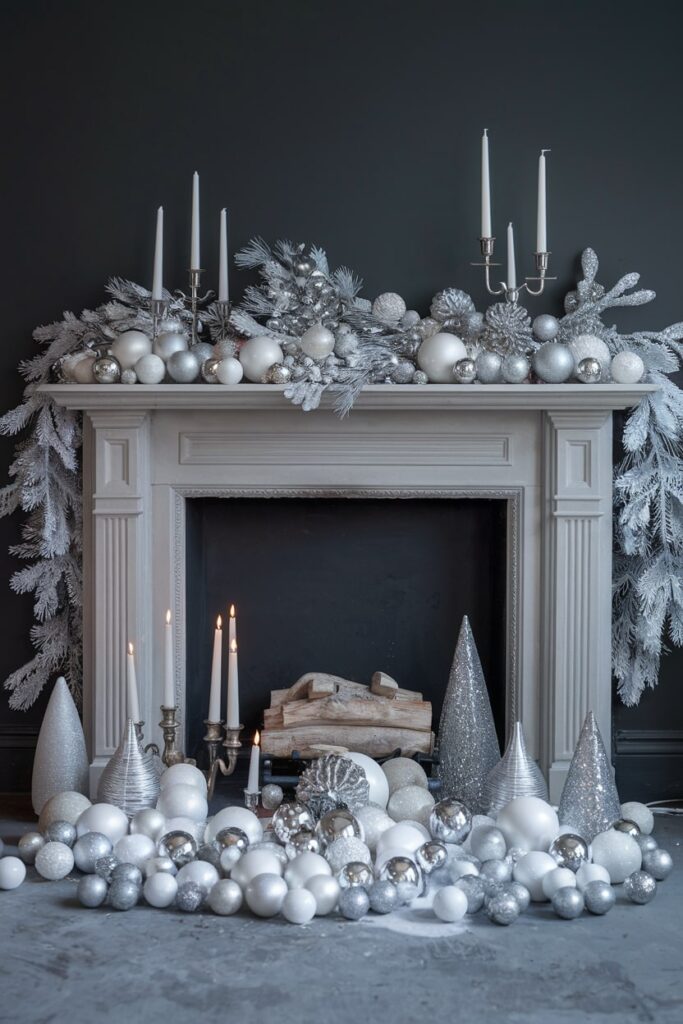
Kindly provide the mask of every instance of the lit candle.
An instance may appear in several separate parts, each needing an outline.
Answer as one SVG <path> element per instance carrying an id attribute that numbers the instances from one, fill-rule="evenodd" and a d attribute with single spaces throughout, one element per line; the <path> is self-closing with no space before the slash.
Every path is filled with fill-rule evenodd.
<path id="1" fill-rule="evenodd" d="M 169 708 L 175 707 L 175 691 L 173 665 L 173 637 L 171 621 L 171 612 L 169 609 L 166 614 L 165 623 L 165 638 L 164 679 L 163 706 Z"/>
<path id="2" fill-rule="evenodd" d="M 509 290 L 513 290 L 517 288 L 515 254 L 513 225 L 509 222 L 507 230 L 507 286 Z"/>
<path id="3" fill-rule="evenodd" d="M 236 616 L 234 604 L 231 604 L 229 611 L 229 632 L 228 639 L 229 647 L 236 639 Z"/>
<path id="4" fill-rule="evenodd" d="M 216 622 L 214 637 L 210 691 L 210 697 L 208 719 L 211 722 L 220 722 L 220 716 L 221 679 L 222 665 L 222 617 L 219 615 Z"/>
<path id="5" fill-rule="evenodd" d="M 485 129 L 482 137 L 481 152 L 481 237 L 492 237 L 491 220 L 490 183 L 489 166 L 489 147 L 487 130 Z"/>
<path id="6" fill-rule="evenodd" d="M 152 300 L 161 300 L 163 287 L 163 207 L 159 207 L 157 211 L 155 248 L 153 273 L 152 296 Z"/>
<path id="7" fill-rule="evenodd" d="M 132 719 L 136 723 L 141 721 L 137 686 L 133 644 L 129 642 L 128 646 L 127 663 L 127 717 Z"/>
<path id="8" fill-rule="evenodd" d="M 237 644 L 234 638 L 229 645 L 228 676 L 227 703 L 226 725 L 228 729 L 235 729 L 239 727 L 239 690 L 238 675 Z"/>
<path id="9" fill-rule="evenodd" d="M 537 222 L 537 229 L 536 252 L 547 252 L 546 197 L 546 162 L 545 153 L 550 150 L 542 150 L 539 157 L 538 172 Z"/>
<path id="10" fill-rule="evenodd" d="M 197 172 L 194 172 L 193 179 L 192 202 L 191 239 L 191 260 L 190 269 L 200 269 L 200 232 L 199 209 L 199 176 Z"/>
<path id="11" fill-rule="evenodd" d="M 253 794 L 259 792 L 259 777 L 260 755 L 260 735 L 258 729 L 255 734 L 251 752 L 247 788 L 247 793 Z"/>
<path id="12" fill-rule="evenodd" d="M 222 209 L 220 215 L 220 235 L 219 258 L 219 290 L 218 299 L 222 302 L 228 302 L 228 261 L 227 238 L 227 216 L 226 209 Z"/>

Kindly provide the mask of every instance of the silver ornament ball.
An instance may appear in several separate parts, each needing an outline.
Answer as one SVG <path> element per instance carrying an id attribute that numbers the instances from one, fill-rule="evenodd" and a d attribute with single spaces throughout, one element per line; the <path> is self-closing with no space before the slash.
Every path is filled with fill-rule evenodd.
<path id="1" fill-rule="evenodd" d="M 58 820 L 50 824 L 46 829 L 44 833 L 45 842 L 59 842 L 64 844 L 71 848 L 73 847 L 77 837 L 76 827 L 68 821 Z"/>
<path id="2" fill-rule="evenodd" d="M 217 375 L 217 369 L 221 361 L 212 356 L 204 361 L 201 366 L 201 374 L 204 381 L 209 384 L 215 384 L 219 383 Z"/>
<path id="3" fill-rule="evenodd" d="M 579 917 L 583 911 L 584 907 L 584 900 L 583 895 L 579 889 L 574 886 L 567 886 L 556 890 L 551 899 L 552 907 L 556 915 L 562 919 L 569 920 L 575 919 Z"/>
<path id="4" fill-rule="evenodd" d="M 614 905 L 616 901 L 616 894 L 612 886 L 607 882 L 600 880 L 594 880 L 586 885 L 583 890 L 584 902 L 586 910 L 592 914 L 601 916 L 607 913 Z"/>
<path id="5" fill-rule="evenodd" d="M 197 861 L 203 861 L 210 864 L 218 870 L 220 867 L 220 857 L 222 850 L 221 846 L 215 841 L 206 843 L 199 847 L 197 857 Z"/>
<path id="6" fill-rule="evenodd" d="M 581 383 L 588 384 L 599 383 L 602 377 L 602 367 L 600 363 L 596 358 L 591 357 L 587 357 L 580 360 L 576 368 L 576 377 Z"/>
<path id="7" fill-rule="evenodd" d="M 266 371 L 262 378 L 263 383 L 278 385 L 286 384 L 291 380 L 292 372 L 289 366 L 279 363 L 275 363 Z"/>
<path id="8" fill-rule="evenodd" d="M 504 382 L 512 384 L 521 384 L 528 378 L 530 371 L 530 364 L 528 359 L 523 354 L 509 354 L 502 359 L 501 370 L 502 378 Z"/>
<path id="9" fill-rule="evenodd" d="M 625 819 L 621 818 L 612 823 L 612 828 L 619 832 L 621 832 L 635 838 L 641 834 L 638 825 L 633 821 L 629 819 Z"/>
<path id="10" fill-rule="evenodd" d="M 197 851 L 197 844 L 193 836 L 183 830 L 175 830 L 164 835 L 158 843 L 158 855 L 168 857 L 174 865 L 178 869 L 195 859 Z"/>
<path id="11" fill-rule="evenodd" d="M 271 828 L 280 842 L 285 844 L 298 832 L 305 830 L 314 830 L 315 822 L 312 814 L 306 805 L 298 801 L 293 801 L 281 804 L 275 811 L 272 818 Z"/>
<path id="12" fill-rule="evenodd" d="M 549 314 L 541 314 L 532 321 L 532 329 L 536 338 L 542 342 L 552 341 L 557 336 L 559 329 L 559 322 L 556 317 Z"/>
<path id="13" fill-rule="evenodd" d="M 471 853 L 482 861 L 499 860 L 506 856 L 507 844 L 504 834 L 496 826 L 488 825 L 480 825 L 473 829 L 470 835 L 469 846 Z"/>
<path id="14" fill-rule="evenodd" d="M 339 910 L 343 917 L 349 920 L 359 920 L 367 914 L 370 906 L 370 902 L 368 894 L 366 890 L 358 885 L 344 890 L 340 892 L 339 901 Z"/>
<path id="15" fill-rule="evenodd" d="M 153 354 L 159 357 L 165 362 L 175 353 L 181 351 L 186 351 L 188 348 L 187 337 L 179 331 L 174 330 L 170 330 L 158 334 L 154 342 L 153 350 Z"/>
<path id="16" fill-rule="evenodd" d="M 471 383 L 476 379 L 477 373 L 475 361 L 468 357 L 456 361 L 453 370 L 453 376 L 458 383 L 464 384 Z"/>
<path id="17" fill-rule="evenodd" d="M 96 859 L 94 866 L 95 873 L 104 879 L 108 884 L 111 880 L 112 873 L 119 863 L 118 858 L 112 852 Z"/>
<path id="18" fill-rule="evenodd" d="M 425 385 L 429 382 L 429 378 L 425 372 L 421 370 L 416 370 L 413 375 L 412 383 L 418 385 Z"/>
<path id="19" fill-rule="evenodd" d="M 288 890 L 287 884 L 283 878 L 275 873 L 266 872 L 253 877 L 244 890 L 245 900 L 250 910 L 257 916 L 265 918 L 272 917 L 279 913 Z"/>
<path id="20" fill-rule="evenodd" d="M 192 346 L 190 350 L 197 358 L 201 366 L 206 361 L 214 357 L 214 345 L 207 342 L 198 342 Z"/>
<path id="21" fill-rule="evenodd" d="M 408 384 L 412 382 L 415 369 L 414 364 L 408 360 L 400 360 L 392 370 L 390 375 L 393 383 L 400 384 Z"/>
<path id="22" fill-rule="evenodd" d="M 261 797 L 263 807 L 267 810 L 274 810 L 278 808 L 283 801 L 284 795 L 282 788 L 276 784 L 271 783 L 263 786 Z"/>
<path id="23" fill-rule="evenodd" d="M 526 911 L 530 905 L 531 899 L 529 890 L 522 884 L 516 881 L 510 881 L 503 884 L 501 888 L 502 892 L 513 896 L 516 900 L 520 908 L 520 912 Z"/>
<path id="24" fill-rule="evenodd" d="M 99 860 L 111 854 L 113 846 L 110 839 L 102 833 L 94 832 L 88 832 L 78 838 L 73 846 L 74 863 L 79 870 L 89 874 L 97 870 L 96 865 Z"/>
<path id="25" fill-rule="evenodd" d="M 113 384 L 119 382 L 121 375 L 121 367 L 117 359 L 110 355 L 103 355 L 96 359 L 92 367 L 92 371 L 96 381 L 100 384 Z"/>
<path id="26" fill-rule="evenodd" d="M 128 385 L 135 385 L 138 381 L 138 376 L 135 369 L 126 369 L 121 372 L 121 383 Z M 165 374 L 165 368 L 164 371 Z"/>
<path id="27" fill-rule="evenodd" d="M 657 848 L 644 853 L 642 860 L 642 868 L 650 874 L 655 880 L 662 881 L 666 879 L 673 868 L 673 861 L 671 856 L 666 850 Z"/>
<path id="28" fill-rule="evenodd" d="M 194 382 L 198 377 L 200 369 L 200 364 L 199 360 L 192 350 L 181 350 L 173 353 L 167 360 L 167 366 L 168 374 L 175 383 L 186 384 Z"/>
<path id="29" fill-rule="evenodd" d="M 571 350 L 565 345 L 554 342 L 547 342 L 535 351 L 532 357 L 532 363 L 534 371 L 538 378 L 546 383 L 557 384 L 566 382 L 572 375 L 575 369 L 575 361 Z"/>
<path id="30" fill-rule="evenodd" d="M 18 845 L 18 855 L 25 865 L 33 865 L 37 854 L 41 848 L 45 845 L 45 839 L 41 833 L 33 831 L 25 833 L 19 840 Z M 0 857 L 2 854 L 2 849 L 0 846 Z"/>
<path id="31" fill-rule="evenodd" d="M 337 878 L 341 890 L 356 886 L 361 886 L 367 890 L 371 887 L 374 881 L 374 876 L 371 867 L 363 862 L 353 861 L 344 865 L 338 873 Z"/>
<path id="32" fill-rule="evenodd" d="M 624 881 L 623 886 L 624 891 L 629 899 L 634 903 L 641 905 L 649 903 L 656 895 L 657 884 L 655 878 L 648 872 L 644 870 L 638 870 L 629 875 Z"/>
<path id="33" fill-rule="evenodd" d="M 486 350 L 479 353 L 476 359 L 476 365 L 477 379 L 484 384 L 493 384 L 502 382 L 502 357 L 496 352 Z"/>
<path id="34" fill-rule="evenodd" d="M 111 345 L 110 354 L 118 363 L 121 370 L 134 368 L 138 360 L 152 351 L 152 340 L 143 332 L 136 330 L 129 330 L 118 335 Z"/>
<path id="35" fill-rule="evenodd" d="M 141 893 L 141 889 L 140 885 L 125 878 L 120 878 L 115 880 L 113 878 L 109 887 L 107 901 L 109 906 L 118 911 L 127 911 L 131 909 L 138 903 Z"/>
<path id="36" fill-rule="evenodd" d="M 482 863 L 480 870 L 480 877 L 486 882 L 487 879 L 496 884 L 501 884 L 510 881 L 512 876 L 512 867 L 510 863 L 503 859 L 491 859 Z"/>
<path id="37" fill-rule="evenodd" d="M 313 830 L 305 829 L 294 834 L 286 844 L 285 848 L 288 859 L 292 860 L 300 854 L 310 852 L 320 854 L 322 853 L 324 844 L 319 836 Z"/>
<path id="38" fill-rule="evenodd" d="M 484 904 L 486 895 L 485 886 L 484 881 L 477 875 L 464 875 L 455 882 L 455 886 L 463 891 L 467 899 L 467 913 L 471 915 L 479 912 Z"/>
<path id="39" fill-rule="evenodd" d="M 386 914 L 390 913 L 400 905 L 398 891 L 395 885 L 391 882 L 387 880 L 377 881 L 368 889 L 369 906 L 372 911 L 379 914 Z"/>
<path id="40" fill-rule="evenodd" d="M 492 922 L 498 925 L 507 926 L 511 924 L 516 920 L 520 913 L 520 908 L 516 898 L 509 893 L 501 891 L 486 902 L 486 911 L 487 915 Z"/>
<path id="41" fill-rule="evenodd" d="M 640 834 L 640 835 L 634 837 L 640 848 L 643 855 L 652 851 L 658 848 L 657 840 L 651 835 Z"/>
<path id="42" fill-rule="evenodd" d="M 396 886 L 401 902 L 409 902 L 422 894 L 424 887 L 424 881 L 423 876 L 417 864 L 408 856 L 400 855 L 389 858 L 380 868 L 378 875 L 378 881 L 389 881 Z"/>
<path id="43" fill-rule="evenodd" d="M 363 841 L 364 837 L 363 828 L 351 812 L 343 808 L 338 808 L 323 815 L 315 828 L 316 833 L 322 840 L 325 845 L 329 845 L 336 840 L 342 838 L 357 838 Z"/>
<path id="44" fill-rule="evenodd" d="M 203 904 L 206 898 L 206 893 L 204 889 L 195 882 L 189 881 L 180 885 L 176 894 L 175 905 L 178 910 L 184 913 L 193 913 L 199 910 Z"/>
<path id="45" fill-rule="evenodd" d="M 241 828 L 234 826 L 230 826 L 222 829 L 216 834 L 215 841 L 221 852 L 226 849 L 237 850 L 240 856 L 246 852 L 250 844 L 248 836 Z"/>
<path id="46" fill-rule="evenodd" d="M 142 885 L 143 879 L 142 871 L 135 864 L 129 863 L 118 863 L 111 872 L 111 884 L 122 881 L 130 882 L 139 887 Z"/>
<path id="47" fill-rule="evenodd" d="M 81 878 L 78 884 L 77 891 L 77 898 L 80 904 L 87 908 L 95 908 L 100 906 L 105 902 L 108 892 L 108 887 L 107 883 L 103 878 L 96 874 L 88 874 Z"/>
<path id="48" fill-rule="evenodd" d="M 450 797 L 441 800 L 435 804 L 430 813 L 428 827 L 433 839 L 448 844 L 460 844 L 466 839 L 472 829 L 472 816 L 470 811 L 462 802 Z"/>
<path id="49" fill-rule="evenodd" d="M 432 840 L 423 844 L 416 852 L 415 857 L 418 865 L 424 874 L 429 875 L 433 872 L 445 866 L 448 858 L 447 848 L 444 844 L 436 840 Z"/>
<path id="50" fill-rule="evenodd" d="M 405 302 L 401 296 L 396 293 L 387 292 L 380 295 L 375 299 L 372 305 L 372 315 L 382 323 L 388 326 L 392 327 L 396 326 L 407 311 Z"/>
<path id="51" fill-rule="evenodd" d="M 551 844 L 548 851 L 552 857 L 556 860 L 559 867 L 567 868 L 575 873 L 589 858 L 589 852 L 588 845 L 582 837 L 571 833 L 565 833 L 556 837 Z"/>

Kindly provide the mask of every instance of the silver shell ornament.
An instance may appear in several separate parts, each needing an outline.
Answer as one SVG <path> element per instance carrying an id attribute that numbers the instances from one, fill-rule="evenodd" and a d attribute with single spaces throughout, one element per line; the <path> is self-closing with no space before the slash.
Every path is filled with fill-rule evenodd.
<path id="1" fill-rule="evenodd" d="M 316 817 L 320 817 L 329 811 L 339 808 L 346 808 L 353 811 L 367 804 L 369 799 L 369 785 L 364 770 L 352 761 L 334 754 L 329 754 L 317 759 L 301 774 L 296 791 L 297 799 L 306 805 Z"/>

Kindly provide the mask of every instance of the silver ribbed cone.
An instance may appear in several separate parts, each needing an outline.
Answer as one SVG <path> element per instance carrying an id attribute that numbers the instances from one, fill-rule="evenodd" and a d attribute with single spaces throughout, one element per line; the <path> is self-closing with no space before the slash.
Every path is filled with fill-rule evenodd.
<path id="1" fill-rule="evenodd" d="M 132 719 L 128 719 L 119 745 L 101 775 L 98 787 L 98 801 L 113 804 L 130 816 L 142 809 L 155 806 L 159 793 L 159 778 L 152 752 L 144 753 L 139 744 Z"/>
<path id="2" fill-rule="evenodd" d="M 511 801 L 519 797 L 533 796 L 548 801 L 548 788 L 544 777 L 539 767 L 527 751 L 521 722 L 516 722 L 502 758 L 489 773 L 484 783 L 484 797 L 488 813 L 495 814 Z"/>

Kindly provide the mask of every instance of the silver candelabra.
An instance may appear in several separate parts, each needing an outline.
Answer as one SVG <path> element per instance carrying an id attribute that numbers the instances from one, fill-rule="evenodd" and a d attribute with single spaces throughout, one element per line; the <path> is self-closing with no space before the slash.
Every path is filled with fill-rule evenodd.
<path id="1" fill-rule="evenodd" d="M 198 333 L 198 311 L 200 307 L 209 303 L 213 298 L 216 293 L 209 289 L 203 296 L 199 296 L 200 280 L 202 269 L 196 268 L 190 268 L 188 272 L 189 274 L 189 294 L 177 289 L 175 293 L 190 308 L 192 320 L 191 333 L 191 347 L 199 342 Z"/>
<path id="2" fill-rule="evenodd" d="M 549 260 L 550 252 L 546 251 L 534 253 L 536 276 L 526 277 L 523 283 L 511 289 L 505 281 L 499 282 L 499 286 L 495 289 L 491 283 L 491 269 L 502 265 L 493 261 L 495 236 L 484 236 L 479 238 L 483 262 L 476 262 L 471 265 L 483 267 L 485 272 L 485 284 L 488 293 L 493 296 L 504 296 L 506 301 L 516 305 L 519 300 L 520 294 L 524 289 L 529 295 L 538 296 L 543 293 L 546 281 L 557 279 L 548 275 Z M 532 287 L 535 282 L 538 287 Z"/>

